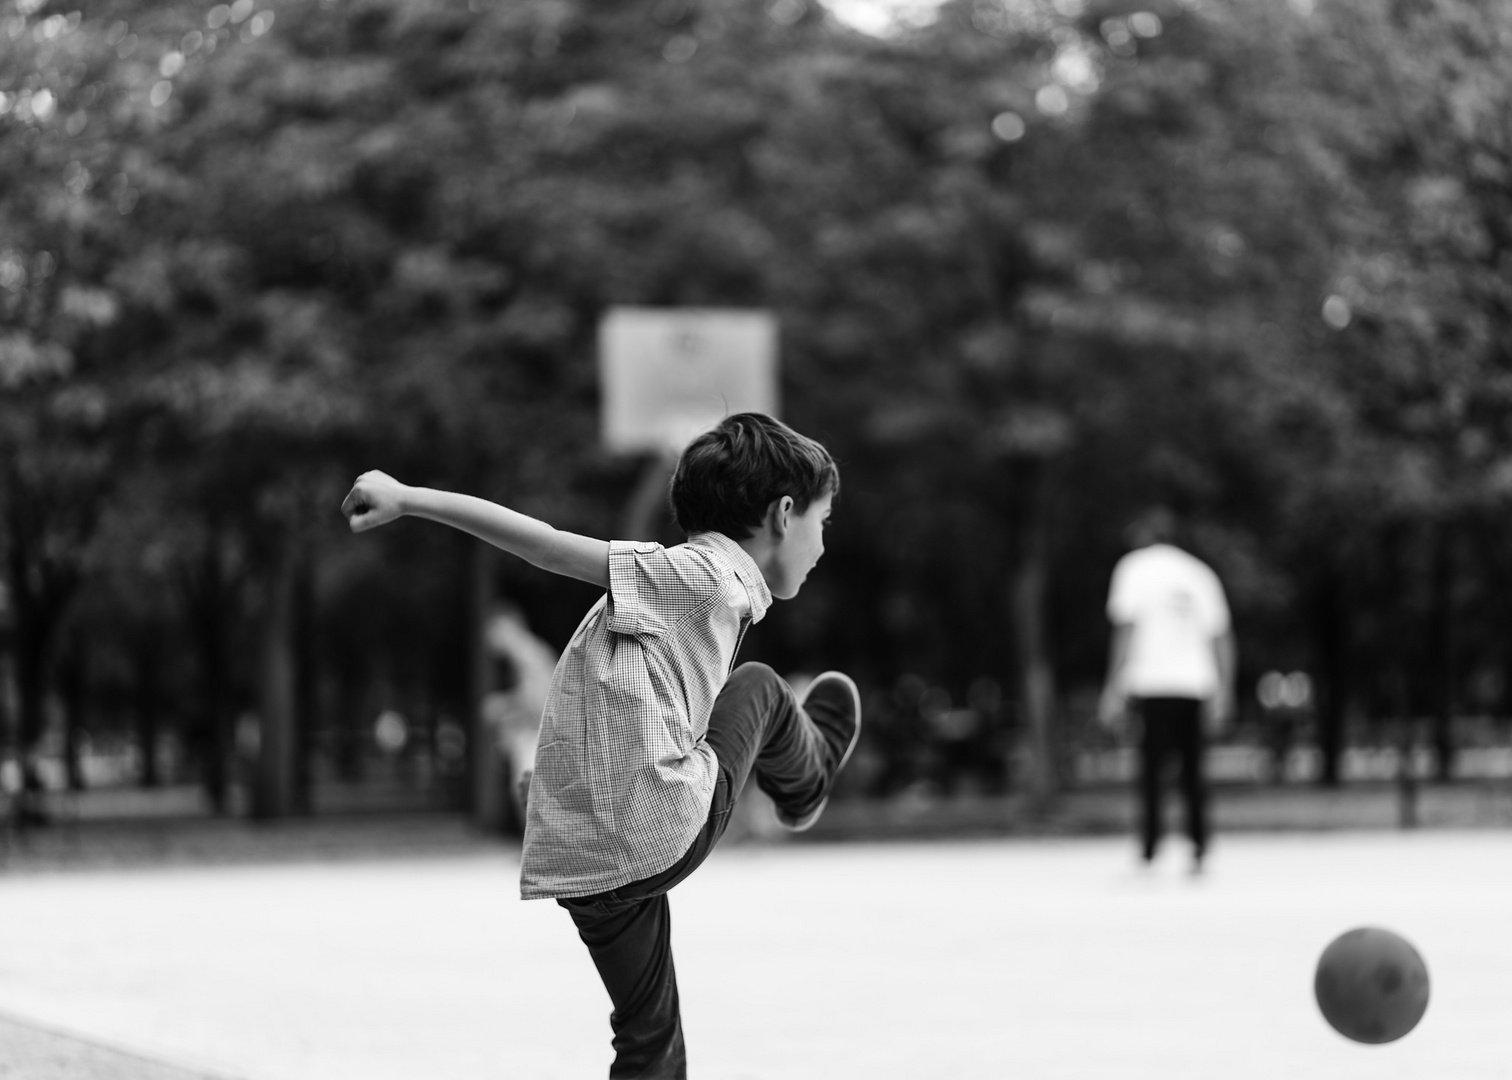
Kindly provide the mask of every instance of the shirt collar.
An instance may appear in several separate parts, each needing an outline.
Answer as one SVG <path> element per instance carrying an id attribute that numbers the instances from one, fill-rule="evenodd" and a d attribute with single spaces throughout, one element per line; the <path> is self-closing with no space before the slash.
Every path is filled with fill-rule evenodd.
<path id="1" fill-rule="evenodd" d="M 720 552 L 728 559 L 738 579 L 746 589 L 751 603 L 751 617 L 753 622 L 759 622 L 772 603 L 772 596 L 763 574 L 748 552 L 735 541 L 722 533 L 710 531 L 692 534 L 688 539 L 689 544 Z"/>

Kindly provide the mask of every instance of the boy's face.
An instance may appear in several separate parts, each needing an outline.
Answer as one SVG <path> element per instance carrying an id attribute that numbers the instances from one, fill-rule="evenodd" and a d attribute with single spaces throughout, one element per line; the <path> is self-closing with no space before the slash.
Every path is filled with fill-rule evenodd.
<path id="1" fill-rule="evenodd" d="M 768 585 L 774 597 L 787 600 L 796 595 L 809 574 L 824 552 L 823 533 L 831 512 L 833 493 L 826 493 L 812 501 L 806 510 L 800 514 L 794 509 L 788 512 L 788 528 L 779 539 L 774 550 Z"/>

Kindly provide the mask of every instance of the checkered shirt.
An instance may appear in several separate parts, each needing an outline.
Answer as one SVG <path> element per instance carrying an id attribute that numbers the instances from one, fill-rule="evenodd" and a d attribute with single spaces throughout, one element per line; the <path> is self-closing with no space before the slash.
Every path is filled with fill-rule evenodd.
<path id="1" fill-rule="evenodd" d="M 528 803 L 521 871 L 522 898 L 589 896 L 659 873 L 681 858 L 705 823 L 717 776 L 715 754 L 705 738 L 714 701 L 728 676 L 746 626 L 762 618 L 773 599 L 762 574 L 747 552 L 723 534 L 706 531 L 671 549 L 654 543 L 610 542 L 608 592 L 587 613 L 557 664 L 545 706 Z"/>

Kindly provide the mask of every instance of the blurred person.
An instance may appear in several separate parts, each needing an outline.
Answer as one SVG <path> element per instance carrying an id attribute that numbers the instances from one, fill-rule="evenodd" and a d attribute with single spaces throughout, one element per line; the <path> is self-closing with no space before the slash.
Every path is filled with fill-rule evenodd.
<path id="1" fill-rule="evenodd" d="M 799 832 L 817 820 L 860 732 L 860 697 L 853 680 L 837 671 L 819 674 L 801 697 L 768 666 L 752 663 L 732 667 L 745 630 L 764 616 L 773 600 L 795 597 L 824 550 L 823 531 L 840 484 L 837 466 L 823 445 L 760 413 L 730 415 L 683 450 L 669 487 L 673 514 L 687 541 L 669 548 L 650 542 L 609 541 L 572 534 L 480 498 L 404 485 L 380 471 L 362 474 L 341 506 L 355 533 L 410 515 L 456 527 L 552 572 L 593 583 L 607 590 L 584 617 L 556 666 L 547 697 L 529 792 L 521 868 L 522 898 L 553 898 L 569 912 L 611 998 L 615 1078 L 684 1078 L 687 1071 L 666 893 L 701 865 L 723 833 L 748 776 L 775 802 L 779 823 Z M 795 986 L 810 973 L 792 971 Z"/>
<path id="2" fill-rule="evenodd" d="M 557 651 L 531 631 L 523 612 L 513 604 L 500 604 L 490 614 L 485 627 L 485 641 L 495 667 L 495 689 L 486 696 L 482 704 L 483 718 L 492 732 L 509 808 L 508 828 L 517 833 L 523 830 L 525 815 L 525 791 L 536 754 L 541 719 L 558 656 Z"/>
<path id="3" fill-rule="evenodd" d="M 1170 510 L 1156 506 L 1137 517 L 1125 534 L 1131 549 L 1114 567 L 1106 609 L 1113 628 L 1107 676 L 1099 707 L 1099 719 L 1115 731 L 1133 718 L 1138 719 L 1142 858 L 1147 865 L 1154 860 L 1161 836 L 1164 775 L 1169 758 L 1179 760 L 1186 828 L 1193 845 L 1193 870 L 1200 872 L 1210 841 L 1203 762 L 1204 739 L 1218 735 L 1234 715 L 1235 648 L 1228 605 L 1221 582 L 1209 566 L 1174 544 L 1177 522 Z"/>

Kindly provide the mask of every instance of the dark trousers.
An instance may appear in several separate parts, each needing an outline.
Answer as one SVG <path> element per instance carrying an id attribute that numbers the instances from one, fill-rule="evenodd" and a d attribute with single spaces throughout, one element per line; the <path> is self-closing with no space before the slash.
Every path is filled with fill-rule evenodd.
<path id="1" fill-rule="evenodd" d="M 1140 780 L 1143 854 L 1146 860 L 1153 859 L 1161 837 L 1163 822 L 1162 805 L 1166 766 L 1173 756 L 1179 761 L 1181 789 L 1185 805 L 1185 824 L 1198 859 L 1205 853 L 1208 843 L 1205 783 L 1203 773 L 1202 701 L 1190 698 L 1150 697 L 1136 700 L 1142 721 L 1141 770 Z"/>
<path id="2" fill-rule="evenodd" d="M 797 812 L 812 806 L 827 788 L 830 766 L 823 738 L 798 704 L 789 685 L 767 666 L 752 663 L 735 669 L 715 702 L 706 738 L 718 761 L 718 777 L 707 821 L 684 856 L 677 863 L 657 875 L 594 896 L 557 900 L 571 915 L 609 993 L 613 1009 L 610 1018 L 616 1057 L 608 1075 L 613 1080 L 682 1080 L 688 1075 L 672 951 L 668 891 L 703 863 L 726 828 L 733 806 L 753 770 L 759 787 L 780 806 Z"/>

